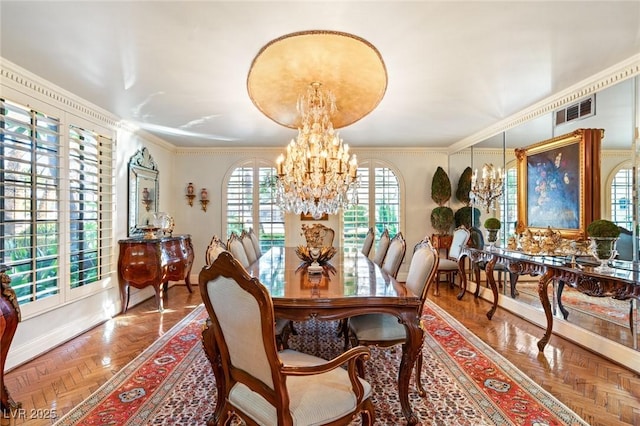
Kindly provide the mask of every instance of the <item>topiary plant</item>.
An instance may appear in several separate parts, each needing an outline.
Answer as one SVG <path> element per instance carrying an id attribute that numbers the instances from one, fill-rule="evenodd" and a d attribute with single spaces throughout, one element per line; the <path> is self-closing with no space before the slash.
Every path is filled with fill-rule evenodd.
<path id="1" fill-rule="evenodd" d="M 454 217 L 453 210 L 449 207 L 445 206 L 441 206 L 436 208 L 432 211 L 430 219 L 432 227 L 441 235 L 445 235 L 449 234 L 449 232 L 454 222 Z"/>
<path id="2" fill-rule="evenodd" d="M 456 199 L 462 203 L 466 206 L 471 206 L 471 200 L 470 195 L 472 183 L 472 171 L 471 167 L 467 167 L 463 172 L 460 177 L 458 182 L 458 186 L 456 192 Z"/>
<path id="3" fill-rule="evenodd" d="M 596 220 L 590 223 L 587 228 L 587 235 L 591 237 L 602 237 L 615 238 L 619 237 L 620 233 L 620 229 L 614 222 L 603 219 L 599 219 L 601 220 Z"/>
<path id="4" fill-rule="evenodd" d="M 457 210 L 454 216 L 455 222 L 455 226 L 458 227 L 463 226 L 468 229 L 480 226 L 480 217 L 481 213 L 479 209 L 469 206 L 464 206 Z"/>
<path id="5" fill-rule="evenodd" d="M 484 223 L 484 227 L 489 230 L 496 230 L 501 228 L 501 223 L 499 219 L 492 217 L 487 219 L 486 219 Z"/>
<path id="6" fill-rule="evenodd" d="M 445 205 L 450 199 L 452 194 L 451 187 L 451 183 L 449 178 L 447 174 L 441 166 L 438 166 L 432 180 L 431 193 L 431 198 L 441 207 Z"/>

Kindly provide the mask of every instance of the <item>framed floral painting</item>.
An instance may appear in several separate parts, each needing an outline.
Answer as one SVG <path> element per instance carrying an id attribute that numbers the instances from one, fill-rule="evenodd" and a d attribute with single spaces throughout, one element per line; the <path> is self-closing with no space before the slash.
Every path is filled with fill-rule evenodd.
<path id="1" fill-rule="evenodd" d="M 600 145 L 605 130 L 599 129 L 579 129 L 574 132 L 537 143 L 521 149 L 516 149 L 518 185 L 518 223 L 517 232 L 522 233 L 527 228 L 534 232 L 550 227 L 561 233 L 563 237 L 574 239 L 586 239 L 586 228 L 591 221 L 600 218 Z"/>

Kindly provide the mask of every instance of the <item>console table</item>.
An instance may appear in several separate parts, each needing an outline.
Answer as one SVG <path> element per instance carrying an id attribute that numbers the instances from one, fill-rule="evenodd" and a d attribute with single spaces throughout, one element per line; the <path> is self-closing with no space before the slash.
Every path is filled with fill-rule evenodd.
<path id="1" fill-rule="evenodd" d="M 4 384 L 4 373 L 5 363 L 9 348 L 16 331 L 17 325 L 21 318 L 20 310 L 14 290 L 10 286 L 11 281 L 6 272 L 9 268 L 4 265 L 0 265 L 0 281 L 1 285 L 0 300 L 0 407 L 2 415 L 8 413 L 12 410 L 16 410 L 20 405 L 15 403 L 11 398 Z"/>
<path id="2" fill-rule="evenodd" d="M 192 292 L 190 280 L 190 274 L 194 258 L 194 253 L 190 235 L 181 235 L 172 237 L 150 238 L 134 238 L 119 240 L 118 276 L 122 309 L 120 313 L 125 313 L 128 307 L 130 286 L 140 289 L 150 286 L 154 287 L 156 300 L 159 312 L 163 310 L 163 291 L 167 290 L 169 280 L 176 281 L 184 280 L 189 292 Z"/>
<path id="3" fill-rule="evenodd" d="M 498 261 L 506 266 L 509 271 L 521 275 L 539 276 L 538 287 L 538 293 L 545 315 L 547 323 L 545 334 L 537 343 L 539 350 L 543 351 L 551 336 L 553 325 L 553 315 L 548 295 L 548 284 L 553 280 L 557 280 L 576 289 L 585 294 L 597 297 L 612 297 L 619 300 L 640 299 L 640 271 L 632 262 L 622 261 L 613 261 L 613 268 L 611 272 L 599 272 L 590 264 L 571 263 L 566 256 L 554 256 L 532 255 L 518 251 L 496 248 L 489 250 L 474 249 L 467 247 L 463 249 L 463 254 L 475 261 L 485 259 L 489 261 L 486 268 L 487 278 L 494 295 L 494 302 L 491 311 L 492 315 L 497 305 L 498 292 L 493 273 L 493 267 Z M 637 330 L 632 328 L 633 342 L 637 342 Z M 466 279 L 463 283 L 463 292 L 466 288 Z M 515 283 L 512 283 L 512 294 L 515 289 Z M 631 317 L 630 322 L 636 322 Z"/>

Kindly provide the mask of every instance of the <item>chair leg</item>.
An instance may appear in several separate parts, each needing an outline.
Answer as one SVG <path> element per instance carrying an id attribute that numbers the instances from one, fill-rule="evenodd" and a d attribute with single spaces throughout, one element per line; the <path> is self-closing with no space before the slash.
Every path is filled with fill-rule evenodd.
<path id="1" fill-rule="evenodd" d="M 423 397 L 426 396 L 426 392 L 422 384 L 421 378 L 422 364 L 423 358 L 422 353 L 422 349 L 421 349 L 418 355 L 415 366 L 416 386 L 417 387 L 419 396 Z"/>
<path id="2" fill-rule="evenodd" d="M 340 327 L 341 327 L 341 331 L 340 332 L 344 339 L 344 351 L 347 351 L 349 346 L 349 322 L 348 318 L 344 318 L 346 319 L 341 320 Z"/>

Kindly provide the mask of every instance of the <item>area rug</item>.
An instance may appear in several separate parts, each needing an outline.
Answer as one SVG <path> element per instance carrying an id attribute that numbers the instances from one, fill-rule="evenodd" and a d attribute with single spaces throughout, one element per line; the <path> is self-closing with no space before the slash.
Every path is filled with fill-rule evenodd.
<path id="1" fill-rule="evenodd" d="M 579 417 L 437 306 L 428 301 L 422 319 L 425 332 L 424 360 L 422 379 L 428 394 L 421 399 L 412 383 L 410 390 L 411 405 L 424 425 L 587 425 Z M 212 414 L 216 396 L 215 380 L 200 341 L 200 333 L 206 313 L 201 305 L 86 400 L 61 418 L 55 425 L 205 425 Z M 367 363 L 366 378 L 372 385 L 376 410 L 376 425 L 394 425 L 405 424 L 397 397 L 396 379 L 401 350 L 372 348 L 372 357 Z M 336 322 L 311 321 L 296 324 L 298 335 L 290 337 L 290 347 L 324 357 L 333 357 L 340 353 L 343 345 L 342 339 L 336 337 Z"/>
<path id="2" fill-rule="evenodd" d="M 625 328 L 629 329 L 629 323 L 630 301 L 618 300 L 608 297 L 594 297 L 584 294 L 577 290 L 565 285 L 562 295 L 562 304 L 570 312 L 572 309 L 581 313 L 614 323 Z M 523 283 L 518 283 L 516 287 L 518 291 L 534 297 L 538 300 L 538 282 L 525 282 Z M 549 284 L 548 289 L 549 300 L 552 301 L 554 287 Z"/>

